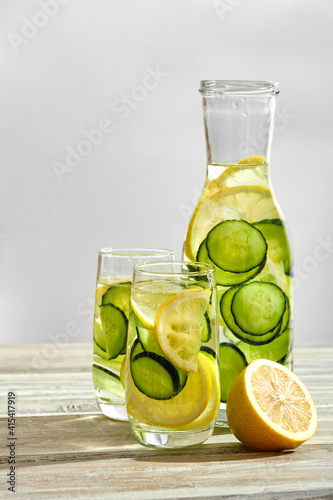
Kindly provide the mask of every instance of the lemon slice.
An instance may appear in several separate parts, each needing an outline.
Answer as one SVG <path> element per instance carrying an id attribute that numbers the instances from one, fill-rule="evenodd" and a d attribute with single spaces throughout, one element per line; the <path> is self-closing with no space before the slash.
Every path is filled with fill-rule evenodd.
<path id="1" fill-rule="evenodd" d="M 218 191 L 220 190 L 237 186 L 247 186 L 245 185 L 264 187 L 269 188 L 268 172 L 267 167 L 264 171 L 262 164 L 260 167 L 256 167 L 246 168 L 230 167 L 221 174 L 214 182 L 213 186 L 219 187 Z"/>
<path id="2" fill-rule="evenodd" d="M 255 156 L 251 156 L 239 161 L 238 164 L 261 164 L 265 163 L 266 159 L 264 156 L 256 155 Z"/>
<path id="3" fill-rule="evenodd" d="M 207 308 L 210 296 L 210 289 L 198 291 L 194 290 L 188 290 L 171 298 L 164 303 L 159 310 L 156 316 L 154 325 L 157 338 L 160 347 L 164 354 L 174 365 L 187 371 L 196 371 L 198 364 L 198 355 L 201 344 L 201 333 L 204 322 L 204 314 Z"/>
<path id="4" fill-rule="evenodd" d="M 238 162 L 240 167 L 233 165 L 227 168 L 217 179 L 210 181 L 208 187 L 212 195 L 219 190 L 236 186 L 244 186 L 248 185 L 269 187 L 268 170 L 268 165 L 265 161 L 265 157 L 261 156 L 252 156 Z"/>
<path id="5" fill-rule="evenodd" d="M 210 230 L 223 220 L 234 219 L 242 219 L 250 223 L 264 219 L 279 218 L 280 216 L 271 191 L 268 187 L 248 186 L 236 186 L 223 189 L 204 199 L 197 211 L 195 218 L 190 224 L 185 243 L 185 252 L 188 257 L 196 255 L 198 248 Z"/>
<path id="6" fill-rule="evenodd" d="M 144 283 L 140 283 L 139 287 L 133 286 L 131 298 L 131 305 L 134 312 L 138 319 L 149 329 L 154 329 L 154 323 L 157 312 L 163 303 L 184 288 L 180 285 L 182 284 L 166 280 L 156 280 Z"/>
<path id="7" fill-rule="evenodd" d="M 99 306 L 100 306 L 102 302 L 102 298 L 105 293 L 108 289 L 110 285 L 106 285 L 98 284 L 96 289 L 95 300 L 95 317 L 98 317 L 99 315 Z"/>
<path id="8" fill-rule="evenodd" d="M 254 361 L 244 369 L 233 385 L 229 394 L 226 411 L 229 425 L 236 438 L 248 447 L 255 450 L 276 451 L 295 448 L 310 438 L 315 432 L 317 425 L 317 415 L 315 406 L 309 393 L 304 385 L 296 375 L 284 366 L 272 361 L 261 359 Z"/>
<path id="9" fill-rule="evenodd" d="M 256 186 L 269 187 L 268 172 L 266 158 L 262 156 L 251 156 L 238 162 L 240 168 L 234 165 L 227 168 L 215 179 L 206 178 L 202 194 L 199 200 L 192 216 L 188 227 L 184 245 L 184 253 L 189 260 L 195 261 L 197 248 L 192 246 L 192 234 L 198 214 L 205 199 L 212 196 L 223 189 L 238 186 Z M 221 165 L 222 168 L 228 165 Z"/>
<path id="10" fill-rule="evenodd" d="M 120 381 L 123 388 L 125 389 L 125 385 L 126 371 L 127 355 L 125 355 L 122 361 L 120 369 Z"/>
<path id="11" fill-rule="evenodd" d="M 212 387 L 211 395 L 208 403 L 206 408 L 199 417 L 189 424 L 181 428 L 183 429 L 195 429 L 206 426 L 215 421 L 218 414 L 220 403 L 220 383 L 219 378 L 218 369 L 214 361 L 210 359 L 205 355 L 203 359 L 209 371 L 211 377 Z"/>
<path id="12" fill-rule="evenodd" d="M 198 370 L 189 374 L 187 381 L 183 390 L 174 397 L 167 400 L 156 400 L 148 397 L 137 389 L 133 381 L 129 367 L 127 368 L 126 391 L 126 407 L 129 414 L 136 419 L 145 424 L 159 426 L 176 429 L 188 424 L 198 418 L 205 410 L 210 399 L 212 391 L 212 380 L 209 369 L 203 355 L 199 353 L 198 362 Z"/>

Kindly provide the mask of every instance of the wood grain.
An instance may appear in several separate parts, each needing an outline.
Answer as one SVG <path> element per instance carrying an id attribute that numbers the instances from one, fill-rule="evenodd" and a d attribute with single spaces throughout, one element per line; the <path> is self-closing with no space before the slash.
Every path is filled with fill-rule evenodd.
<path id="1" fill-rule="evenodd" d="M 39 499 L 115 499 L 119 500 L 188 499 L 250 498 L 269 499 L 328 499 L 333 497 L 333 343 L 320 344 L 297 344 L 295 350 L 295 370 L 310 390 L 317 407 L 319 420 L 317 432 L 310 440 L 295 451 L 280 453 L 261 453 L 249 451 L 233 437 L 229 430 L 216 429 L 212 437 L 201 446 L 183 450 L 156 450 L 142 447 L 131 433 L 127 423 L 112 421 L 102 416 L 96 407 L 91 379 L 91 346 L 87 344 L 62 345 L 51 349 L 46 345 L 4 346 L 0 347 L 0 407 L 1 413 L 0 424 L 1 446 L 0 467 L 3 479 L 9 471 L 7 447 L 7 392 L 13 390 L 17 395 L 18 414 L 16 420 L 17 448 L 17 481 L 15 494 L 8 492 L 4 479 L 0 482 L 0 498 Z"/>

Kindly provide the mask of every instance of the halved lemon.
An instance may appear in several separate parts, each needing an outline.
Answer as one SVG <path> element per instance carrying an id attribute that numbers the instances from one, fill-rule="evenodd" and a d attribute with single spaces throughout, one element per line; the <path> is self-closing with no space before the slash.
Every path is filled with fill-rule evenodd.
<path id="1" fill-rule="evenodd" d="M 126 402 L 127 412 L 142 423 L 176 429 L 193 421 L 199 417 L 205 410 L 210 399 L 212 391 L 212 380 L 205 356 L 199 353 L 198 360 L 198 370 L 189 374 L 187 381 L 183 390 L 174 397 L 167 400 L 158 400 L 150 398 L 138 390 L 133 381 L 129 367 L 126 372 L 127 376 L 126 383 Z"/>
<path id="2" fill-rule="evenodd" d="M 249 448 L 256 450 L 271 451 L 278 451 L 295 448 L 310 438 L 315 432 L 317 425 L 317 415 L 315 406 L 309 392 L 297 376 L 284 366 L 278 363 L 264 359 L 254 361 L 243 370 L 234 383 L 229 394 L 226 411 L 230 428 L 236 438 Z"/>
<path id="3" fill-rule="evenodd" d="M 204 199 L 201 204 L 196 214 L 195 220 L 191 221 L 187 235 L 185 245 L 185 252 L 188 257 L 196 255 L 197 250 L 209 231 L 219 223 L 224 220 L 231 219 L 242 219 L 250 223 L 264 219 L 279 218 L 280 214 L 277 208 L 274 198 L 270 189 L 266 187 L 256 186 L 235 186 L 220 190 L 213 195 Z"/>
<path id="4" fill-rule="evenodd" d="M 187 290 L 182 293 L 176 295 L 165 302 L 160 308 L 156 316 L 154 326 L 159 345 L 164 354 L 174 365 L 187 371 L 196 372 L 198 365 L 198 356 L 201 344 L 201 333 L 204 322 L 204 314 L 207 308 L 210 296 L 210 289 L 205 290 Z"/>

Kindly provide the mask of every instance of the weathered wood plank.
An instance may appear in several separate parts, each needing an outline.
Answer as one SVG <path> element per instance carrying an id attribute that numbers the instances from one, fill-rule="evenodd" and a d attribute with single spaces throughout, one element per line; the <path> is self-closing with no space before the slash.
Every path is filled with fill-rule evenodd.
<path id="1" fill-rule="evenodd" d="M 213 436 L 200 447 L 182 450 L 156 450 L 142 447 L 132 435 L 127 423 L 110 421 L 97 412 L 91 379 L 91 346 L 87 344 L 62 346 L 56 358 L 36 367 L 31 362 L 32 356 L 45 352 L 44 346 L 5 346 L 0 348 L 1 360 L 0 395 L 0 408 L 4 416 L 0 420 L 0 433 L 3 443 L 6 439 L 6 393 L 14 388 L 17 393 L 18 415 L 16 419 L 17 453 L 17 485 L 15 499 L 115 499 L 119 500 L 214 499 L 225 498 L 240 499 L 254 497 L 264 500 L 323 499 L 333 498 L 333 344 L 297 345 L 295 351 L 295 371 L 307 385 L 317 405 L 319 422 L 317 431 L 313 438 L 294 451 L 282 453 L 256 453 L 248 450 L 236 440 L 229 430 L 215 429 Z M 8 471 L 8 452 L 4 445 L 1 449 L 0 468 L 4 477 Z M 10 498 L 3 482 L 0 486 L 0 498 Z"/>

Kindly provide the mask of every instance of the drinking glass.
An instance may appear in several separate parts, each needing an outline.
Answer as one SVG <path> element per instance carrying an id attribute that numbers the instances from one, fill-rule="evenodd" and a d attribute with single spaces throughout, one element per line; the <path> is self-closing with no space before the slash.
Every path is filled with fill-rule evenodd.
<path id="1" fill-rule="evenodd" d="M 219 407 L 220 397 L 218 359 L 218 337 L 217 296 L 214 268 L 209 264 L 173 261 L 169 262 L 148 263 L 134 266 L 127 350 L 126 376 L 125 389 L 128 418 L 133 433 L 142 444 L 155 447 L 176 448 L 200 444 L 212 434 Z"/>
<path id="2" fill-rule="evenodd" d="M 104 248 L 99 251 L 96 289 L 93 340 L 93 359 L 92 374 L 96 397 L 98 405 L 105 416 L 118 420 L 127 420 L 124 389 L 120 379 L 122 366 L 125 366 L 125 359 L 129 312 L 129 308 L 133 268 L 136 264 L 153 261 L 173 260 L 173 253 L 170 249 L 148 248 Z"/>

